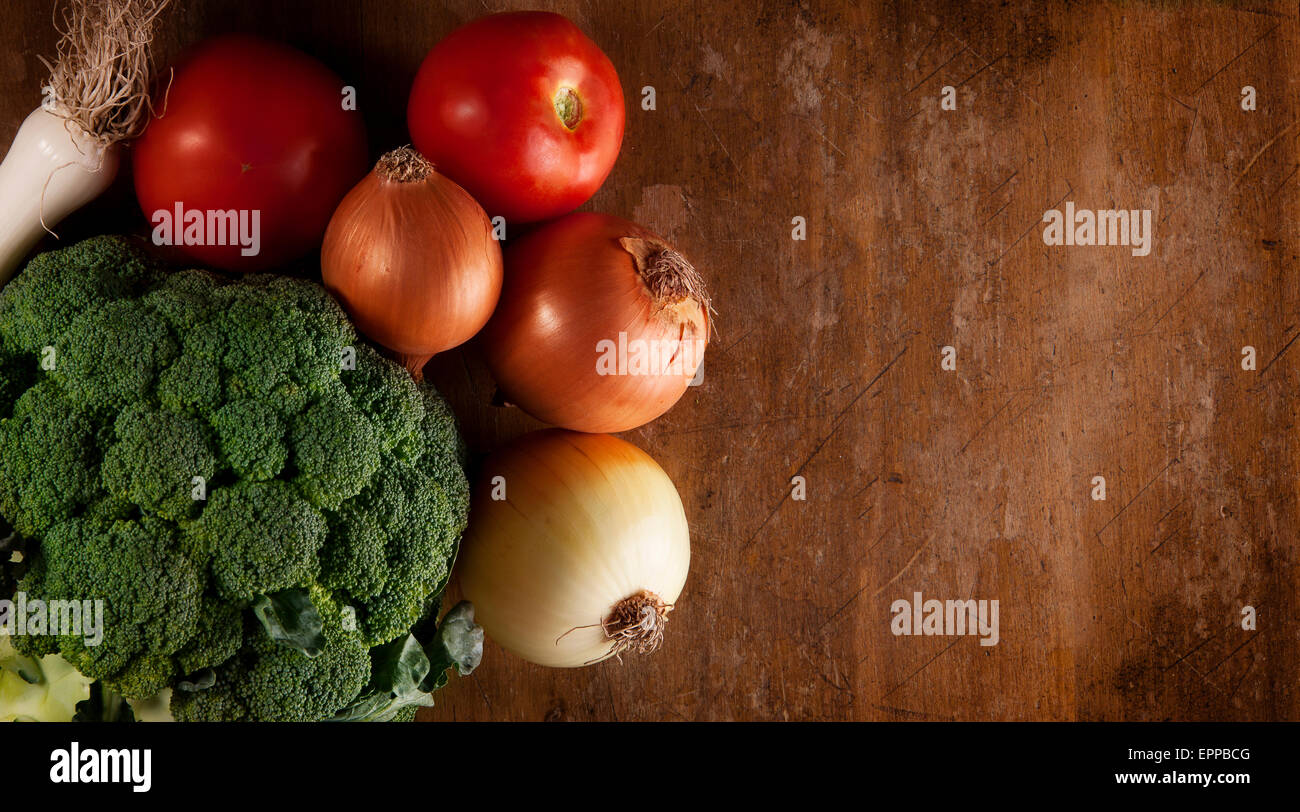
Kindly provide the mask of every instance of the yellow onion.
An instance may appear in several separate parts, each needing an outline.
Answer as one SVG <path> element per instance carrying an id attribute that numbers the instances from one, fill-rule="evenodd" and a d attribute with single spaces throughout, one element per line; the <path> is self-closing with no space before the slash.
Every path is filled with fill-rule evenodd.
<path id="1" fill-rule="evenodd" d="M 489 320 L 499 297 L 503 275 L 501 251 L 486 214 L 468 193 L 440 174 L 418 152 L 406 147 L 384 154 L 375 167 L 340 203 L 328 226 L 322 248 L 322 278 L 327 289 L 339 298 L 359 330 L 373 341 L 394 352 L 419 381 L 423 366 L 433 355 L 466 342 Z"/>
<path id="2" fill-rule="evenodd" d="M 630 652 L 650 653 L 661 645 L 667 620 L 685 584 L 689 565 L 689 531 L 681 500 L 669 477 L 649 455 L 620 438 L 552 429 L 529 434 L 489 457 L 476 484 L 471 517 L 457 569 L 464 596 L 475 605 L 477 620 L 496 643 L 529 661 L 552 667 L 578 667 Z"/>
<path id="3" fill-rule="evenodd" d="M 647 229 L 619 218 L 595 213 L 574 213 L 547 224 L 512 243 L 506 254 L 506 278 L 499 305 L 481 338 L 485 358 L 505 400 L 552 426 L 588 432 L 620 432 L 639 427 L 664 414 L 682 397 L 700 367 L 710 335 L 710 301 L 703 278 L 683 255 Z"/>

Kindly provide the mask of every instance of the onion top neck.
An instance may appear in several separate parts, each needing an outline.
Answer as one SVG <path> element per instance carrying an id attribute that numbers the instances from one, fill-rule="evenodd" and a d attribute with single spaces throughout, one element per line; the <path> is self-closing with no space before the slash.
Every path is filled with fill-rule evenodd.
<path id="1" fill-rule="evenodd" d="M 382 181 L 398 183 L 415 183 L 424 181 L 436 170 L 433 164 L 417 151 L 408 146 L 395 149 L 383 155 L 376 164 L 375 171 Z"/>
<path id="2" fill-rule="evenodd" d="M 689 324 L 698 318 L 705 322 L 706 329 L 711 328 L 713 309 L 706 285 L 701 275 L 684 256 L 667 245 L 657 241 L 634 237 L 622 237 L 619 244 L 633 257 L 640 279 L 646 287 L 657 310 L 673 318 Z"/>

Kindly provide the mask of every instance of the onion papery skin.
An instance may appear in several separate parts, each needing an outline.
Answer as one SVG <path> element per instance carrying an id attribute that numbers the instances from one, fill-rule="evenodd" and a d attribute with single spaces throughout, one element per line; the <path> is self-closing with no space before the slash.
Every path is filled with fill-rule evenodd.
<path id="1" fill-rule="evenodd" d="M 530 433 L 492 455 L 485 463 L 475 489 L 470 522 L 456 567 L 463 595 L 475 605 L 477 620 L 496 643 L 528 661 L 549 667 L 579 667 L 606 659 L 618 652 L 601 626 L 618 603 L 645 590 L 669 605 L 677 603 L 685 584 L 690 560 L 689 531 L 681 500 L 669 477 L 649 455 L 620 438 L 550 429 Z M 493 500 L 494 477 L 504 477 L 505 500 Z"/>
<path id="2" fill-rule="evenodd" d="M 322 246 L 322 278 L 327 289 L 338 297 L 361 333 L 396 354 L 418 380 L 423 366 L 434 355 L 468 341 L 484 327 L 496 306 L 502 287 L 503 261 L 499 242 L 493 238 L 490 220 L 474 199 L 457 184 L 432 169 L 426 178 L 406 181 L 387 178 L 379 165 L 346 195 L 332 218 Z"/>
<path id="3" fill-rule="evenodd" d="M 637 428 L 664 414 L 683 396 L 702 359 L 710 330 L 707 294 L 675 301 L 659 301 L 643 280 L 636 259 L 623 242 L 637 239 L 671 252 L 671 246 L 649 230 L 621 218 L 595 213 L 574 213 L 543 226 L 506 248 L 506 281 L 496 312 L 481 336 L 484 355 L 504 399 L 542 421 L 558 427 L 593 433 L 613 433 Z M 601 342 L 619 343 L 620 331 L 632 340 L 680 348 L 684 362 L 661 374 L 599 374 L 597 364 Z"/>

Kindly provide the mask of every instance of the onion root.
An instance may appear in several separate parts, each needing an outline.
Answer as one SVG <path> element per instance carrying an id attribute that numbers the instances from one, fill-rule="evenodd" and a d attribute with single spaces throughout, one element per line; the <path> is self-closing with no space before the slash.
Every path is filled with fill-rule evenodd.
<path id="1" fill-rule="evenodd" d="M 376 164 L 376 171 L 385 181 L 400 183 L 418 182 L 427 179 L 434 170 L 435 166 L 417 151 L 408 146 L 404 146 L 385 153 Z"/>
<path id="2" fill-rule="evenodd" d="M 673 608 L 653 592 L 643 590 L 619 602 L 602 623 L 604 634 L 613 642 L 610 652 L 605 656 L 619 658 L 622 653 L 629 651 L 638 654 L 651 654 L 661 646 L 668 617 Z"/>
<path id="3" fill-rule="evenodd" d="M 55 24 L 61 35 L 54 63 L 41 59 L 51 73 L 47 87 L 52 102 L 47 109 L 105 146 L 133 139 L 141 133 L 152 111 L 149 91 L 152 69 L 150 45 L 153 37 L 153 24 L 171 0 L 68 0 L 59 21 L 57 10 Z"/>

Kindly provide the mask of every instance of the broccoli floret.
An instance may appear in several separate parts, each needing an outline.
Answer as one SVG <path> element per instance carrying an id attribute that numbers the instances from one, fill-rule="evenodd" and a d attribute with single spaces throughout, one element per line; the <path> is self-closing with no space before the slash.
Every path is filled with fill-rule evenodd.
<path id="1" fill-rule="evenodd" d="M 184 352 L 158 377 L 157 397 L 161 405 L 174 411 L 200 415 L 209 414 L 216 410 L 222 402 L 220 370 L 218 362 L 198 354 Z"/>
<path id="2" fill-rule="evenodd" d="M 12 417 L 0 421 L 0 511 L 22 535 L 37 537 L 57 521 L 68 518 L 81 506 L 93 500 L 100 488 L 101 435 L 93 419 L 72 403 L 53 382 L 43 381 L 27 391 L 17 402 Z"/>
<path id="3" fill-rule="evenodd" d="M 332 588 L 343 591 L 364 607 L 360 622 L 368 640 L 375 645 L 389 642 L 411 628 L 428 610 L 427 597 L 442 591 L 449 574 L 450 558 L 465 524 L 464 512 L 436 481 L 405 461 L 388 458 L 365 491 L 331 516 L 332 536 L 343 541 L 323 555 L 322 580 Z"/>
<path id="4" fill-rule="evenodd" d="M 209 595 L 205 595 L 199 610 L 199 622 L 194 635 L 178 653 L 176 659 L 179 673 L 187 675 L 220 665 L 235 655 L 243 643 L 243 615 L 238 605 Z"/>
<path id="5" fill-rule="evenodd" d="M 456 419 L 450 407 L 433 387 L 424 387 L 421 392 L 425 412 L 419 428 L 416 452 L 409 455 L 415 462 L 417 468 L 441 485 L 458 509 L 468 510 L 469 498 L 469 485 L 464 472 L 468 451 L 457 429 Z"/>
<path id="6" fill-rule="evenodd" d="M 384 569 L 386 576 L 382 589 L 365 602 L 364 629 L 374 644 L 388 642 L 412 627 L 424 613 L 426 596 L 440 592 L 446 583 L 451 562 L 446 553 L 453 549 L 464 527 L 464 520 L 455 515 L 453 504 L 440 485 L 413 466 L 395 461 L 378 476 L 360 502 L 376 520 L 382 517 L 388 532 Z"/>
<path id="7" fill-rule="evenodd" d="M 254 275 L 242 285 L 227 286 L 218 293 L 224 309 L 216 324 L 226 341 L 222 358 L 227 374 L 227 396 L 259 398 L 278 405 L 283 412 L 298 412 L 312 397 L 337 390 L 343 347 L 355 337 L 342 310 L 323 290 L 309 283 Z M 314 286 L 318 293 L 308 293 Z"/>
<path id="8" fill-rule="evenodd" d="M 241 481 L 232 486 L 215 490 L 200 520 L 191 529 L 212 557 L 212 573 L 218 593 L 227 600 L 251 602 L 256 596 L 295 586 L 305 586 L 314 582 L 320 570 L 319 553 L 326 536 L 327 525 L 324 517 L 288 483 L 276 481 L 262 483 Z"/>
<path id="9" fill-rule="evenodd" d="M 388 532 L 381 516 L 363 506 L 359 499 L 349 501 L 329 517 L 330 536 L 334 541 L 322 554 L 322 582 L 332 589 L 343 591 L 354 600 L 364 602 L 379 594 L 387 581 L 387 558 Z"/>
<path id="10" fill-rule="evenodd" d="M 369 348 L 364 345 L 358 346 L 356 332 L 341 306 L 326 290 L 319 285 L 302 280 L 278 277 L 262 277 L 266 282 L 266 290 L 279 301 L 294 308 L 301 316 L 305 331 L 297 347 L 297 379 L 315 394 L 331 389 L 338 376 L 345 348 L 351 347 L 358 351 Z"/>
<path id="11" fill-rule="evenodd" d="M 179 717 L 201 719 L 323 719 L 363 705 L 374 652 L 427 626 L 439 602 L 469 509 L 463 446 L 451 411 L 436 393 L 361 341 L 338 303 L 319 284 L 264 275 L 231 281 L 205 271 L 163 272 L 125 240 L 104 237 L 38 257 L 0 293 L 0 516 L 24 539 L 24 567 L 2 583 L 46 599 L 104 600 L 104 640 L 93 646 L 77 635 L 26 636 L 20 644 L 28 656 L 60 655 L 107 690 L 135 699 L 169 688 Z M 267 606 L 317 607 L 320 627 L 287 625 L 265 613 Z"/>
<path id="12" fill-rule="evenodd" d="M 295 418 L 291 431 L 292 458 L 297 470 L 296 485 L 316 504 L 331 510 L 360 492 L 380 465 L 381 441 L 371 421 L 355 407 L 345 392 L 336 390 Z"/>
<path id="13" fill-rule="evenodd" d="M 163 317 L 174 331 L 184 334 L 211 318 L 214 306 L 213 291 L 224 282 L 213 274 L 199 270 L 189 270 L 166 276 L 160 286 L 143 297 L 144 302 Z"/>
<path id="14" fill-rule="evenodd" d="M 25 351 L 33 355 L 66 331 L 76 318 L 110 302 L 129 297 L 158 280 L 161 275 L 156 265 L 132 246 L 128 240 L 118 237 L 96 237 L 66 248 L 36 256 L 23 271 L 5 286 L 0 301 L 0 336 L 14 351 Z"/>
<path id="15" fill-rule="evenodd" d="M 149 396 L 159 372 L 173 361 L 180 350 L 163 317 L 138 300 L 122 300 L 109 303 L 76 319 L 54 344 L 55 356 L 52 376 L 76 404 L 88 409 L 119 409 Z"/>
<path id="16" fill-rule="evenodd" d="M 205 483 L 215 474 L 216 464 L 207 427 L 190 417 L 165 411 L 157 411 L 135 403 L 121 413 L 115 423 L 116 440 L 105 452 L 102 469 L 104 487 L 113 496 L 130 501 L 162 517 L 177 521 L 192 518 L 198 511 L 198 502 L 193 496 L 195 476 Z"/>
<path id="17" fill-rule="evenodd" d="M 388 452 L 404 440 L 408 440 L 421 424 L 425 411 L 421 393 L 409 374 L 403 368 L 386 360 L 367 345 L 356 347 L 355 368 L 342 372 L 342 381 L 358 409 L 374 423 L 383 451 Z"/>
<path id="18" fill-rule="evenodd" d="M 216 324 L 206 321 L 191 328 L 182 337 L 180 354 L 159 377 L 156 395 L 161 404 L 175 411 L 185 411 L 201 416 L 210 414 L 223 404 L 221 369 L 222 349 L 223 340 Z"/>
<path id="19" fill-rule="evenodd" d="M 458 541 L 466 525 L 469 503 L 469 487 L 461 462 L 466 451 L 449 408 L 437 392 L 427 388 L 420 392 L 425 412 L 409 439 L 417 451 L 404 460 L 400 448 L 385 458 L 366 489 L 331 516 L 335 537 L 348 540 L 324 558 L 323 579 L 361 604 L 361 623 L 368 640 L 375 646 L 393 640 L 430 611 L 426 597 L 440 593 L 446 583 Z"/>
<path id="20" fill-rule="evenodd" d="M 84 508 L 80 518 L 106 523 L 118 520 L 128 520 L 136 517 L 138 509 L 129 499 L 105 495 Z"/>
<path id="21" fill-rule="evenodd" d="M 287 461 L 288 451 L 285 441 L 286 426 L 284 420 L 274 411 L 266 408 L 261 402 L 250 400 L 237 400 L 225 404 L 214 412 L 210 422 L 217 435 L 221 453 L 225 461 L 237 475 L 248 480 L 259 481 L 271 479 L 278 475 Z"/>
<path id="22" fill-rule="evenodd" d="M 330 718 L 365 687 L 370 677 L 370 649 L 358 633 L 344 628 L 341 608 L 322 590 L 313 590 L 311 597 L 322 618 L 324 646 L 321 654 L 311 658 L 300 650 L 275 642 L 253 621 L 248 621 L 245 631 L 249 641 L 236 657 L 215 669 L 216 681 L 211 687 L 198 691 L 177 691 L 173 693 L 171 709 L 177 721 L 320 721 Z"/>
<path id="23" fill-rule="evenodd" d="M 284 314 L 278 313 L 275 304 L 261 296 L 253 297 L 246 294 L 238 297 L 232 295 L 216 319 L 213 329 L 224 338 L 222 361 L 227 374 L 227 398 L 264 398 L 281 389 L 290 381 L 290 373 L 296 361 L 296 339 L 302 331 L 300 314 L 291 311 Z M 249 291 L 242 286 L 229 286 L 222 292 Z"/>
<path id="24" fill-rule="evenodd" d="M 177 671 L 171 657 L 195 635 L 206 578 L 177 547 L 175 527 L 168 522 L 147 517 L 138 521 L 102 521 L 74 519 L 56 525 L 40 540 L 41 566 L 30 571 L 19 586 L 29 599 L 100 602 L 102 609 L 101 640 L 87 640 L 84 633 L 58 636 L 59 652 L 85 676 L 103 680 L 128 698 L 145 698 L 168 686 Z M 15 638 L 20 651 L 36 636 Z"/>
<path id="25" fill-rule="evenodd" d="M 9 353 L 0 348 L 0 419 L 11 415 L 14 406 L 19 397 L 36 382 L 38 375 L 35 356 L 27 356 L 17 353 Z"/>

